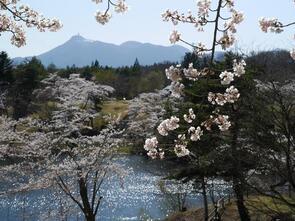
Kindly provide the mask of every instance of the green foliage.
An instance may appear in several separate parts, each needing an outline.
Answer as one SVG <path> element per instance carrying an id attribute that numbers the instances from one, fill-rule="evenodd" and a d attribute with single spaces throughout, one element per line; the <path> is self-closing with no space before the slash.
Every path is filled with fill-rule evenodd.
<path id="1" fill-rule="evenodd" d="M 97 83 L 104 84 L 112 86 L 116 86 L 115 85 L 118 79 L 118 77 L 112 69 L 98 69 L 92 74 L 94 74 L 95 80 Z"/>
<path id="2" fill-rule="evenodd" d="M 53 73 L 57 72 L 58 69 L 55 64 L 52 63 L 48 65 L 47 70 L 48 73 Z"/>
<path id="3" fill-rule="evenodd" d="M 141 66 L 137 58 L 136 59 L 132 68 L 134 72 L 139 72 L 141 68 Z"/>
<path id="4" fill-rule="evenodd" d="M 85 78 L 87 80 L 91 80 L 93 78 L 92 67 L 87 66 L 87 68 L 86 66 L 82 72 L 81 72 L 80 76 L 81 78 Z"/>
<path id="5" fill-rule="evenodd" d="M 16 119 L 26 116 L 29 112 L 28 108 L 30 103 L 32 99 L 32 93 L 39 85 L 41 80 L 47 76 L 47 72 L 42 64 L 37 58 L 33 57 L 31 60 L 26 63 L 20 65 L 15 69 L 14 73 L 15 81 L 12 86 L 10 94 L 11 98 L 11 105 L 13 109 L 13 117 Z"/>
<path id="6" fill-rule="evenodd" d="M 182 64 L 182 67 L 188 68 L 189 64 L 192 63 L 193 63 L 193 66 L 197 68 L 203 67 L 207 65 L 208 65 L 209 57 L 205 57 L 201 58 L 195 53 L 186 53 L 181 64 Z"/>
<path id="7" fill-rule="evenodd" d="M 105 66 L 101 66 L 97 60 L 96 60 L 90 64 L 92 65 L 79 68 L 74 66 L 70 67 L 69 66 L 64 69 L 57 70 L 59 76 L 64 78 L 68 78 L 70 74 L 75 73 L 79 73 L 81 77 L 86 79 L 95 81 L 96 83 L 103 84 L 111 86 L 115 88 L 115 92 L 114 96 L 120 99 L 124 98 L 131 99 L 137 96 L 141 93 L 146 92 L 152 92 L 159 89 L 162 89 L 169 84 L 168 80 L 165 76 L 165 69 L 172 65 L 171 63 L 164 63 L 156 64 L 149 66 L 141 66 L 137 58 L 132 66 L 128 67 L 128 66 L 116 68 Z M 48 71 L 55 70 L 54 66 L 48 67 Z"/>
<path id="8" fill-rule="evenodd" d="M 65 69 L 62 69 L 58 70 L 58 74 L 59 76 L 64 78 L 68 78 L 70 74 L 77 73 L 78 73 L 78 68 L 75 67 L 75 65 L 70 66 L 72 67 L 67 66 Z"/>
<path id="9" fill-rule="evenodd" d="M 157 89 L 159 90 L 165 87 L 165 76 L 159 71 L 153 71 L 147 74 L 146 73 L 146 77 L 141 78 L 137 86 L 138 87 L 137 90 L 143 92 L 148 92 L 153 91 Z"/>
<path id="10" fill-rule="evenodd" d="M 91 67 L 98 68 L 100 67 L 100 65 L 97 59 L 96 61 L 95 59 L 94 63 L 93 61 Z"/>
<path id="11" fill-rule="evenodd" d="M 125 98 L 130 99 L 144 92 L 151 92 L 156 90 L 161 89 L 167 85 L 166 79 L 164 74 L 164 70 L 146 70 L 142 67 L 138 66 L 138 68 L 132 67 L 131 68 L 127 67 L 120 68 L 116 69 L 109 68 L 89 69 L 85 69 L 88 75 L 92 73 L 97 83 L 109 85 L 115 88 L 116 90 L 115 94 L 117 98 Z M 86 74 L 83 74 L 82 77 L 86 77 Z"/>
<path id="12" fill-rule="evenodd" d="M 16 81 L 24 85 L 25 86 L 31 86 L 35 88 L 41 80 L 45 78 L 47 75 L 46 69 L 45 68 L 42 64 L 40 60 L 39 60 L 35 57 L 34 56 L 31 60 L 25 63 L 21 64 L 16 68 L 15 75 Z"/>
<path id="13" fill-rule="evenodd" d="M 12 83 L 14 80 L 13 71 L 12 62 L 8 56 L 7 53 L 2 51 L 0 54 L 0 82 Z"/>

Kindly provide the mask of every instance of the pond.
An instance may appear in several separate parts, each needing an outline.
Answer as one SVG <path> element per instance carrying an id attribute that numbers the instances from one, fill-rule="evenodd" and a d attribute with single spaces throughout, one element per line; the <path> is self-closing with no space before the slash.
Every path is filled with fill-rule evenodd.
<path id="1" fill-rule="evenodd" d="M 160 184 L 164 177 L 168 175 L 169 169 L 175 167 L 172 163 L 168 163 L 164 161 L 154 161 L 141 156 L 130 156 L 125 155 L 118 157 L 117 161 L 124 168 L 133 170 L 125 176 L 123 186 L 118 182 L 109 181 L 105 182 L 102 188 L 103 201 L 102 201 L 97 219 L 99 221 L 133 220 L 137 221 L 144 220 L 162 220 L 176 208 L 172 201 L 177 201 L 177 197 L 183 197 L 180 193 L 184 191 L 188 193 L 186 197 L 186 208 L 201 206 L 201 196 L 193 192 L 193 188 L 190 186 L 179 185 L 172 182 L 167 182 L 167 188 L 173 189 L 173 194 L 168 193 L 160 189 Z M 55 220 L 82 221 L 83 219 L 78 209 L 68 210 L 64 202 L 58 202 L 52 199 L 50 191 L 49 190 L 38 191 L 6 197 L 0 199 L 0 213 L 1 221 L 26 221 Z M 61 218 L 52 218 L 53 210 L 57 217 L 59 212 Z"/>

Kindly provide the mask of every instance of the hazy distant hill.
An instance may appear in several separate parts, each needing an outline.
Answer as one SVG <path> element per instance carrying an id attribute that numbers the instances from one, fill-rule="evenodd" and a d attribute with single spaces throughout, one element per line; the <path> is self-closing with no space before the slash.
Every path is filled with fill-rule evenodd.
<path id="1" fill-rule="evenodd" d="M 167 47 L 145 43 L 141 43 L 133 41 L 129 41 L 122 44 L 118 45 L 96 41 L 88 40 L 79 35 L 76 35 L 63 44 L 47 52 L 37 56 L 42 62 L 46 66 L 52 63 L 59 67 L 71 66 L 74 64 L 79 67 L 92 64 L 90 63 L 97 59 L 101 65 L 106 65 L 115 67 L 128 65 L 132 65 L 137 57 L 141 65 L 149 65 L 155 63 L 166 61 L 174 62 L 179 61 L 189 50 L 181 46 L 176 45 Z M 15 63 L 20 63 L 26 58 L 14 58 Z"/>

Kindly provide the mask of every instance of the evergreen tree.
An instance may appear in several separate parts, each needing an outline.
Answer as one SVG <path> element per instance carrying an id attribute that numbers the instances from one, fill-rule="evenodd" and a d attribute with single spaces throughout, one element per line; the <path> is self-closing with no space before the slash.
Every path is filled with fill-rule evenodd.
<path id="1" fill-rule="evenodd" d="M 98 61 L 99 60 L 95 60 L 94 65 L 93 63 L 93 67 L 98 68 L 100 67 L 100 65 Z"/>
<path id="2" fill-rule="evenodd" d="M 134 72 L 139 72 L 141 68 L 138 58 L 136 58 L 132 69 L 133 69 Z"/>
<path id="3" fill-rule="evenodd" d="M 13 108 L 13 117 L 16 119 L 26 116 L 29 112 L 28 108 L 31 101 L 33 97 L 32 93 L 39 85 L 40 81 L 46 77 L 47 73 L 44 67 L 41 62 L 36 58 L 34 57 L 27 63 L 19 65 L 15 71 L 15 78 L 16 80 L 13 86 L 11 94 L 12 98 L 11 104 Z"/>
<path id="4" fill-rule="evenodd" d="M 12 68 L 13 70 L 12 62 L 8 56 L 6 52 L 2 51 L 0 54 L 0 82 L 7 83 L 12 83 L 14 80 L 13 73 L 11 72 L 13 72 Z"/>
<path id="5" fill-rule="evenodd" d="M 232 61 L 239 56 L 230 53 L 225 55 L 225 59 L 221 62 L 215 63 L 213 68 L 217 73 L 213 75 L 207 75 L 207 77 L 194 82 L 186 80 L 182 82 L 185 86 L 185 99 L 179 107 L 178 116 L 181 120 L 188 109 L 192 107 L 197 117 L 190 126 L 197 128 L 203 122 L 208 118 L 208 113 L 215 112 L 220 112 L 230 116 L 231 126 L 227 132 L 221 132 L 217 126 L 213 125 L 210 131 L 204 133 L 200 140 L 196 142 L 189 141 L 188 148 L 192 154 L 189 157 L 178 159 L 186 165 L 175 177 L 190 180 L 197 180 L 196 185 L 200 190 L 203 195 L 205 214 L 204 220 L 208 220 L 208 186 L 207 182 L 208 178 L 212 179 L 221 178 L 233 184 L 232 189 L 236 196 L 236 202 L 241 220 L 250 220 L 248 211 L 244 201 L 244 197 L 247 191 L 246 179 L 249 171 L 256 168 L 256 164 L 258 160 L 258 156 L 256 151 L 248 147 L 247 143 L 241 142 L 246 138 L 245 129 L 249 120 L 249 112 L 254 110 L 249 102 L 255 94 L 255 85 L 252 77 L 253 73 L 248 71 L 245 76 L 235 81 L 235 85 L 239 90 L 241 97 L 236 103 L 222 106 L 210 104 L 208 100 L 208 92 L 219 93 L 224 93 L 225 89 L 228 85 L 221 85 L 219 75 L 221 71 L 217 70 L 227 70 L 231 69 L 233 65 Z M 183 63 L 187 65 L 193 63 L 195 69 L 202 69 L 208 67 L 209 63 L 206 57 L 202 58 L 187 54 Z M 176 134 L 181 134 L 185 129 L 187 122 L 180 120 L 180 127 L 176 130 Z M 173 135 L 160 142 L 166 144 L 176 139 Z"/>

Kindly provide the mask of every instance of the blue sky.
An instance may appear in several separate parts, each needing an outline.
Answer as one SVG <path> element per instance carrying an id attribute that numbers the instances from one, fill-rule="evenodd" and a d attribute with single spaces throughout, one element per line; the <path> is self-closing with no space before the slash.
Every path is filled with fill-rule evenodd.
<path id="1" fill-rule="evenodd" d="M 48 32 L 44 33 L 40 33 L 35 30 L 27 30 L 27 46 L 20 48 L 10 45 L 10 36 L 6 34 L 0 35 L 0 49 L 8 52 L 10 57 L 36 55 L 47 51 L 63 43 L 75 34 L 79 33 L 86 38 L 96 40 L 119 44 L 126 41 L 132 40 L 163 45 L 169 45 L 169 34 L 174 29 L 173 25 L 162 21 L 161 14 L 165 9 L 177 9 L 184 12 L 190 9 L 193 11 L 196 9 L 195 0 L 126 0 L 130 6 L 130 10 L 124 15 L 115 15 L 108 25 L 102 26 L 97 23 L 94 18 L 94 13 L 100 8 L 104 8 L 103 5 L 96 5 L 90 0 L 22 0 L 22 2 L 41 12 L 47 17 L 56 17 L 60 19 L 64 26 L 59 32 L 53 33 Z M 293 27 L 289 28 L 283 33 L 279 35 L 262 33 L 258 26 L 258 19 L 263 16 L 266 17 L 277 17 L 286 23 L 295 20 L 295 5 L 292 0 L 236 0 L 237 4 L 237 8 L 245 13 L 245 21 L 238 28 L 238 42 L 235 47 L 241 49 L 246 52 L 253 50 L 262 50 L 276 48 L 282 48 L 289 49 L 295 46 L 295 41 L 293 38 L 295 31 Z M 209 42 L 211 32 L 199 33 L 189 25 L 182 25 L 176 28 L 176 29 L 183 33 L 183 38 L 190 42 Z"/>

